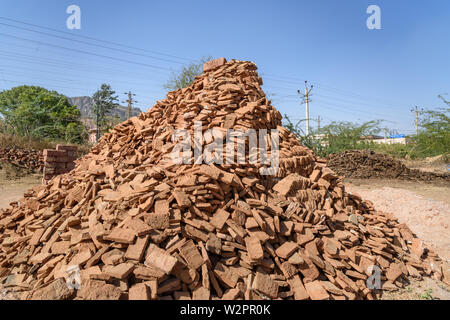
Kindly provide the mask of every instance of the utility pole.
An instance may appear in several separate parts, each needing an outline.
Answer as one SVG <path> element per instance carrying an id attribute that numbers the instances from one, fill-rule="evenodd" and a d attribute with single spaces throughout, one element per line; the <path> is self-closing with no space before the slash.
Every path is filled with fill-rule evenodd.
<path id="1" fill-rule="evenodd" d="M 99 109 L 97 103 L 95 103 L 96 122 L 96 139 L 97 143 L 100 137 L 99 119 Z"/>
<path id="2" fill-rule="evenodd" d="M 419 118 L 419 114 L 423 112 L 423 108 L 419 110 L 417 106 L 415 106 L 415 110 L 413 107 L 411 110 L 411 112 L 415 113 L 415 123 L 416 131 L 416 135 L 418 135 L 418 130 Z"/>
<path id="3" fill-rule="evenodd" d="M 318 131 L 317 129 L 319 135 L 320 133 L 320 123 L 321 119 L 319 114 L 317 121 L 318 125 Z"/>
<path id="4" fill-rule="evenodd" d="M 124 103 L 128 103 L 127 118 L 128 119 L 132 118 L 131 117 L 131 115 L 132 107 L 133 103 L 137 103 L 139 101 L 134 100 L 133 96 L 137 96 L 130 91 L 123 94 L 126 94 L 128 97 L 128 99 L 124 101 L 121 102 Z"/>
<path id="5" fill-rule="evenodd" d="M 304 95 L 299 89 L 297 93 L 301 95 L 303 99 L 302 103 L 305 103 L 305 107 L 306 123 L 305 134 L 308 135 L 309 135 L 309 102 L 311 102 L 310 98 L 310 94 L 313 88 L 313 85 L 308 89 L 307 85 L 307 81 L 305 79 L 305 91 Z"/>

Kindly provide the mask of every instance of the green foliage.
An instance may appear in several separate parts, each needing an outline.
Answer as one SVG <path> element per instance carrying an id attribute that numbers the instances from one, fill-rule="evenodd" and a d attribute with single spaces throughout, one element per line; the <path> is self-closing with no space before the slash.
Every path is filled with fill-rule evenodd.
<path id="1" fill-rule="evenodd" d="M 109 113 L 117 106 L 118 96 L 114 94 L 117 93 L 113 90 L 112 90 L 110 85 L 104 83 L 98 91 L 96 91 L 92 97 L 97 126 L 99 133 L 103 133 L 109 130 L 110 117 Z"/>
<path id="2" fill-rule="evenodd" d="M 421 299 L 426 300 L 433 300 L 433 298 L 431 294 L 432 294 L 433 290 L 430 288 L 424 292 L 420 297 Z"/>
<path id="3" fill-rule="evenodd" d="M 22 136 L 28 136 L 36 138 L 63 139 L 68 139 L 67 142 L 81 142 L 83 138 L 83 126 L 80 122 L 80 113 L 78 109 L 70 104 L 66 96 L 57 93 L 38 86 L 26 86 L 24 85 L 0 92 L 0 115 L 2 119 L 2 132 Z M 67 135 L 68 127 L 71 133 Z"/>
<path id="4" fill-rule="evenodd" d="M 366 122 L 362 124 L 356 124 L 348 122 L 333 122 L 327 126 L 321 129 L 319 133 L 313 130 L 309 135 L 305 135 L 301 127 L 304 120 L 299 121 L 296 124 L 292 123 L 289 117 L 285 116 L 285 125 L 288 129 L 299 137 L 304 145 L 310 148 L 318 155 L 324 157 L 330 154 L 355 149 L 367 149 L 397 157 L 415 159 L 435 156 L 443 154 L 448 157 L 450 154 L 450 102 L 446 100 L 442 95 L 438 97 L 448 106 L 445 108 L 440 108 L 433 110 L 425 111 L 422 115 L 419 134 L 416 136 L 407 137 L 407 144 L 376 144 L 372 142 L 364 142 L 359 138 L 371 135 L 378 135 L 385 132 L 390 134 L 394 132 L 382 127 L 381 126 L 382 120 L 377 120 Z"/>
<path id="5" fill-rule="evenodd" d="M 361 142 L 361 138 L 367 136 L 380 134 L 384 130 L 380 126 L 382 120 L 372 120 L 364 123 L 360 125 L 349 122 L 333 122 L 327 126 L 321 129 L 321 133 L 325 135 L 327 143 L 326 154 L 334 153 L 352 149 L 365 149 L 368 145 L 372 145 L 371 143 Z"/>
<path id="6" fill-rule="evenodd" d="M 436 110 L 425 111 L 424 116 L 420 123 L 421 130 L 417 136 L 413 138 L 414 142 L 414 153 L 416 157 L 430 156 L 434 156 L 442 154 L 447 154 L 450 152 L 450 106 L 448 100 L 447 102 L 442 96 L 441 98 L 449 107 L 445 108 L 440 108 Z"/>
<path id="7" fill-rule="evenodd" d="M 285 127 L 287 128 L 300 139 L 303 145 L 313 150 L 317 155 L 322 156 L 326 156 L 326 143 L 314 130 L 308 135 L 306 135 L 302 128 L 303 124 L 302 123 L 306 120 L 299 120 L 294 124 L 286 114 L 284 117 L 285 123 Z"/>
<path id="8" fill-rule="evenodd" d="M 194 82 L 196 76 L 200 76 L 203 71 L 203 64 L 208 61 L 212 59 L 211 57 L 204 57 L 197 63 L 192 63 L 187 66 L 183 66 L 181 70 L 177 72 L 172 72 L 170 77 L 168 81 L 164 86 L 165 89 L 171 91 L 184 88 L 188 86 Z"/>
<path id="9" fill-rule="evenodd" d="M 78 125 L 78 123 L 69 123 L 66 128 L 65 133 L 64 141 L 68 141 L 72 143 L 82 144 L 83 142 L 87 140 L 87 134 L 86 129 L 82 126 Z"/>
<path id="10" fill-rule="evenodd" d="M 380 125 L 382 121 L 380 120 L 375 120 L 363 123 L 362 125 L 355 124 L 350 122 L 334 122 L 322 128 L 319 133 L 317 130 L 312 130 L 309 135 L 305 135 L 301 127 L 303 120 L 298 121 L 295 125 L 292 123 L 288 116 L 285 115 L 286 127 L 292 132 L 299 137 L 304 145 L 310 148 L 318 155 L 324 157 L 331 153 L 335 153 L 353 149 L 367 149 L 374 145 L 373 143 L 361 142 L 361 138 L 365 136 L 374 135 L 378 134 L 384 130 Z"/>
<path id="11" fill-rule="evenodd" d="M 104 130 L 107 131 L 111 130 L 112 129 L 117 125 L 122 122 L 121 118 L 116 116 L 106 116 L 105 121 L 105 125 Z"/>
<path id="12" fill-rule="evenodd" d="M 450 157 L 450 107 L 444 108 L 446 107 L 425 111 L 422 115 L 420 122 L 419 121 L 420 130 L 418 135 L 409 137 L 410 142 L 406 145 L 394 144 L 396 145 L 378 145 L 374 147 L 375 151 L 383 152 L 395 156 L 403 158 L 407 157 L 412 159 L 419 158 L 431 157 L 439 155 L 444 155 L 444 159 Z M 446 100 L 442 95 L 438 97 L 448 106 L 450 106 L 450 102 Z"/>

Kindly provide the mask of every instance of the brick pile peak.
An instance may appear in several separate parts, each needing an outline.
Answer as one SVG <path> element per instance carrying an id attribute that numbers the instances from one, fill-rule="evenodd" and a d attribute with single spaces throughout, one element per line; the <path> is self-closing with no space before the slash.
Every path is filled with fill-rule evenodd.
<path id="1" fill-rule="evenodd" d="M 77 161 L 75 169 L 68 173 L 55 177 L 46 185 L 31 189 L 20 202 L 0 211 L 0 277 L 3 286 L 21 292 L 21 299 L 377 299 L 380 292 L 368 289 L 366 281 L 372 271 L 381 270 L 380 278 L 383 290 L 392 290 L 403 286 L 406 277 L 433 276 L 448 282 L 448 267 L 411 232 L 406 225 L 400 224 L 389 214 L 375 210 L 370 202 L 346 193 L 341 179 L 296 138 L 281 126 L 281 116 L 266 97 L 254 63 L 223 58 L 205 64 L 203 73 L 189 87 L 168 93 L 166 99 L 157 102 L 152 109 L 120 124 L 104 136 L 88 155 Z M 259 173 L 260 165 L 238 165 L 174 164 L 168 156 L 174 147 L 171 137 L 174 130 L 182 128 L 193 132 L 194 121 L 203 121 L 203 131 L 209 128 L 228 129 L 280 129 L 280 168 L 276 175 L 262 177 Z M 66 282 L 81 283 L 81 287 L 67 286 Z"/>

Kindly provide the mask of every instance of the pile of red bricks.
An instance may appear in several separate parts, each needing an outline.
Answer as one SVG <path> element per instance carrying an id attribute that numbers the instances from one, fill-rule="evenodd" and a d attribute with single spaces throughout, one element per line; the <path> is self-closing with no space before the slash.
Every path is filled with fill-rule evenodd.
<path id="1" fill-rule="evenodd" d="M 43 184 L 47 184 L 54 176 L 70 172 L 72 170 L 75 168 L 75 161 L 77 157 L 77 146 L 65 145 L 57 144 L 56 150 L 50 149 L 44 149 L 43 153 L 44 157 Z"/>
<path id="2" fill-rule="evenodd" d="M 203 73 L 189 87 L 168 93 L 166 99 L 159 101 L 147 112 L 123 122 L 102 137 L 89 154 L 78 160 L 75 169 L 27 192 L 22 200 L 0 211 L 0 284 L 23 292 L 22 299 L 337 299 L 377 299 L 381 293 L 366 283 L 373 271 L 380 270 L 379 277 L 383 290 L 395 290 L 404 286 L 406 278 L 430 276 L 450 283 L 449 267 L 404 225 L 389 214 L 375 210 L 372 204 L 346 192 L 341 179 L 285 128 L 281 127 L 281 116 L 261 90 L 262 81 L 253 62 L 220 59 L 206 64 Z M 195 121 L 202 121 L 202 133 L 211 128 L 222 130 L 279 129 L 280 167 L 274 176 L 260 175 L 261 163 L 252 164 L 247 153 L 244 164 L 175 164 L 171 156 L 176 142 L 171 140 L 175 130 L 182 128 L 193 134 Z M 206 148 L 214 141 L 206 137 L 199 143 Z M 66 287 L 66 281 L 78 284 Z"/>
<path id="3" fill-rule="evenodd" d="M 0 149 L 0 162 L 5 162 L 17 166 L 21 168 L 27 169 L 33 172 L 42 172 L 43 168 L 43 158 L 42 151 L 35 150 L 31 149 L 3 148 L 5 149 Z"/>

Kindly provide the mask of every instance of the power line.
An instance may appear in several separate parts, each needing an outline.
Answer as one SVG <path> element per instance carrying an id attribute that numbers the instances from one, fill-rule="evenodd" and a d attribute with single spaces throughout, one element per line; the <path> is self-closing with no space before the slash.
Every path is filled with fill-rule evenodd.
<path id="1" fill-rule="evenodd" d="M 1 19 L 34 27 L 46 30 L 70 35 L 99 42 L 127 48 L 130 49 L 137 50 L 154 54 L 165 56 L 193 62 L 196 62 L 196 60 L 182 57 L 165 53 L 140 48 L 122 44 L 117 42 L 108 41 L 92 37 L 75 34 L 65 31 L 63 31 L 51 28 L 30 23 L 9 18 L 0 16 L 0 20 Z"/>
<path id="2" fill-rule="evenodd" d="M 353 101 L 340 98 L 331 97 L 319 94 L 317 94 L 317 96 L 343 102 L 346 103 L 356 104 L 360 105 L 364 105 L 374 108 L 372 107 L 381 108 L 379 107 L 384 108 L 392 110 L 393 108 L 397 108 L 393 106 L 388 106 L 380 105 L 375 103 L 365 102 Z M 397 107 L 401 107 L 402 106 L 397 106 Z"/>
<path id="3" fill-rule="evenodd" d="M 349 104 L 344 104 L 336 103 L 334 100 L 330 99 L 325 99 L 320 97 L 316 99 L 316 100 L 320 102 L 330 103 L 336 106 L 339 106 L 345 108 L 344 111 L 349 112 L 347 111 L 358 112 L 364 114 L 370 114 L 383 117 L 392 117 L 392 112 L 391 114 L 374 112 L 369 110 L 362 110 L 356 106 L 356 109 Z"/>
<path id="4" fill-rule="evenodd" d="M 51 87 L 55 87 L 64 89 L 79 90 L 85 92 L 86 90 L 86 88 L 80 88 L 70 87 L 55 85 L 51 85 Z M 1 79 L 4 81 L 8 82 L 22 84 L 23 86 L 24 81 L 18 81 L 10 79 Z M 34 84 L 38 86 L 40 85 L 38 84 Z"/>
<path id="5" fill-rule="evenodd" d="M 140 56 L 154 59 L 169 62 L 180 64 L 184 64 L 184 63 L 177 61 L 160 58 L 143 54 L 136 53 L 126 50 L 119 49 L 106 46 L 97 44 L 93 44 L 88 42 L 79 40 L 71 39 L 70 38 L 51 34 L 39 31 L 21 27 L 15 26 L 9 24 L 1 23 L 0 21 L 0 25 L 2 25 L 27 31 L 45 35 L 57 38 L 84 44 L 92 46 L 100 47 L 105 49 L 112 50 L 124 53 Z"/>
<path id="6" fill-rule="evenodd" d="M 352 104 L 365 105 L 366 105 L 372 108 L 380 108 L 387 109 L 391 110 L 403 106 L 388 106 L 377 103 L 364 100 L 364 102 L 357 101 L 353 101 L 340 98 L 325 96 L 320 94 L 316 94 L 317 96 L 326 98 L 333 99 L 333 101 L 339 101 Z M 297 95 L 287 95 L 279 96 L 281 97 L 274 95 L 276 96 L 270 100 L 281 100 L 279 99 L 289 100 L 284 98 L 294 97 Z M 291 91 L 295 90 L 293 89 L 295 88 L 278 87 L 268 85 L 267 87 L 270 88 L 279 88 Z M 319 88 L 323 89 L 323 88 L 319 86 Z"/>
<path id="7" fill-rule="evenodd" d="M 0 33 L 0 35 L 13 38 L 24 41 L 27 41 L 39 44 L 57 48 L 70 51 L 99 57 L 108 59 L 127 63 L 137 65 L 163 70 L 169 71 L 173 71 L 171 69 L 163 67 L 142 63 L 132 61 L 125 59 L 117 58 L 109 56 L 94 53 L 76 49 L 72 48 L 69 48 L 62 46 L 51 44 L 44 42 L 29 39 L 11 35 L 3 33 Z"/>
<path id="8" fill-rule="evenodd" d="M 23 70 L 28 71 L 33 71 L 40 72 L 46 74 L 54 74 L 59 76 L 62 74 L 59 72 L 54 72 L 46 70 L 29 68 L 25 68 L 6 66 L 0 66 L 0 68 L 5 68 L 4 70 L 8 70 L 7 68 Z M 142 83 L 125 81 L 119 80 L 113 80 L 113 83 L 119 83 L 128 85 L 141 86 L 145 86 L 146 88 L 146 84 Z M 93 77 L 88 77 L 84 75 L 79 77 L 83 80 L 88 79 L 96 81 L 104 81 L 104 79 L 97 78 Z M 154 92 L 156 93 L 158 91 L 145 89 L 149 92 Z M 74 82 L 78 82 L 81 80 L 69 79 Z M 65 77 L 60 80 L 64 81 Z"/>
<path id="9" fill-rule="evenodd" d="M 384 103 L 388 102 L 388 104 L 398 104 L 398 102 L 395 102 L 386 100 L 382 101 L 382 99 L 372 97 L 364 96 L 358 93 L 355 93 L 351 91 L 340 89 L 316 81 L 312 81 L 312 83 L 316 85 L 316 87 L 320 87 L 324 88 L 328 90 L 333 90 L 338 92 L 342 95 L 346 95 L 358 97 L 361 99 L 367 100 L 379 100 L 379 101 Z M 295 85 L 298 85 L 299 81 L 304 81 L 304 79 L 302 79 L 291 77 L 275 75 L 266 74 L 267 76 L 272 77 L 283 79 L 292 79 L 297 81 L 285 80 L 282 82 L 291 83 Z"/>
<path id="10" fill-rule="evenodd" d="M 392 116 L 392 114 L 382 113 L 378 113 L 371 111 L 364 111 L 359 108 L 362 105 L 364 105 L 364 103 L 355 102 L 346 100 L 338 99 L 331 97 L 324 96 L 319 94 L 315 95 L 320 97 L 319 98 L 315 100 L 322 102 L 329 103 L 331 103 L 336 106 L 341 106 L 347 109 L 340 109 L 343 111 L 349 112 L 349 109 L 355 112 L 357 112 L 367 114 L 367 113 L 375 115 L 384 117 L 388 117 Z M 282 97 L 278 98 L 276 97 L 271 100 L 283 102 L 284 101 L 291 101 L 295 103 L 296 99 L 285 99 L 288 97 L 295 96 L 293 95 L 289 95 Z M 335 103 L 337 102 L 335 101 L 341 101 L 345 103 L 345 105 Z M 370 107 L 374 108 L 376 106 L 367 105 Z M 354 109 L 355 107 L 359 109 Z"/>
<path id="11" fill-rule="evenodd" d="M 61 60 L 40 57 L 27 55 L 3 50 L 0 50 L 0 52 L 6 53 L 2 57 L 8 57 L 4 59 L 34 64 L 35 62 L 41 64 L 46 64 L 51 67 L 58 68 L 64 68 L 64 70 L 70 69 L 72 70 L 91 73 L 94 72 L 98 75 L 98 72 L 109 73 L 104 71 L 115 74 L 120 73 L 126 74 L 128 71 L 117 69 L 109 68 L 101 66 L 95 65 L 97 66 L 75 63 L 71 63 Z M 143 77 L 148 81 L 150 79 L 147 74 L 142 74 L 133 72 L 133 75 L 139 75 Z M 82 68 L 86 68 L 86 70 L 82 70 Z"/>

